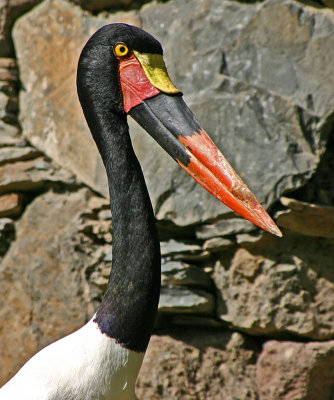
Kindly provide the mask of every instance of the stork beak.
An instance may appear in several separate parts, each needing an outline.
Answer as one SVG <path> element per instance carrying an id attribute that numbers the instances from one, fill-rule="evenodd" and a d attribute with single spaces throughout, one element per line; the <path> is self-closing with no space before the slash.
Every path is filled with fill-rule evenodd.
<path id="1" fill-rule="evenodd" d="M 155 55 L 159 60 L 159 67 L 155 68 L 157 64 L 144 55 L 148 65 L 143 65 L 142 54 L 135 52 L 136 58 L 127 63 L 120 63 L 120 77 L 123 94 L 124 109 L 175 159 L 182 168 L 207 190 L 226 205 L 243 217 L 263 229 L 277 236 L 283 236 L 279 229 L 226 159 L 202 128 L 184 101 L 181 93 L 170 81 L 163 63 L 162 56 Z"/>

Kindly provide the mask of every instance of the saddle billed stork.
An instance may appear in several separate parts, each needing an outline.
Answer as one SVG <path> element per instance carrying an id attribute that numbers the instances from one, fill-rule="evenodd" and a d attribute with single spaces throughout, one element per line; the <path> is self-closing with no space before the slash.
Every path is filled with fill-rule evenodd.
<path id="1" fill-rule="evenodd" d="M 127 122 L 127 114 L 131 115 L 193 178 L 216 197 L 242 216 L 263 229 L 281 237 L 280 231 L 250 191 L 201 127 L 183 100 L 182 94 L 169 79 L 163 59 L 163 51 L 159 42 L 149 34 L 139 28 L 123 24 L 110 24 L 99 29 L 89 40 L 83 49 L 79 61 L 77 75 L 78 94 L 86 120 L 102 157 L 108 178 L 112 211 L 113 229 L 112 269 L 107 289 L 101 304 L 92 319 L 79 330 L 45 348 L 32 357 L 0 391 L 0 400 L 136 400 L 134 386 L 153 327 L 158 305 L 160 289 L 160 246 L 151 204 L 142 172 L 132 147 Z"/>

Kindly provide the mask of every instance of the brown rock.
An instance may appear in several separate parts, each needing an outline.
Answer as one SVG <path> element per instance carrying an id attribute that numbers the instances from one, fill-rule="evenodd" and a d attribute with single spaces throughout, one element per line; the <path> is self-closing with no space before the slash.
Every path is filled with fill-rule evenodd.
<path id="1" fill-rule="evenodd" d="M 301 201 L 285 197 L 281 197 L 281 203 L 289 209 L 278 214 L 276 221 L 279 226 L 306 235 L 334 238 L 334 207 L 322 206 Z"/>
<path id="2" fill-rule="evenodd" d="M 284 400 L 327 400 L 331 398 L 333 393 L 334 371 L 334 341 L 324 342 L 302 343 L 270 341 L 265 344 L 257 363 L 257 382 L 260 400 L 271 400 L 275 399 Z"/>
<path id="3" fill-rule="evenodd" d="M 162 285 L 167 286 L 184 286 L 201 288 L 210 291 L 213 289 L 212 282 L 208 274 L 200 268 L 194 265 L 190 265 L 182 262 L 174 261 L 163 261 L 162 266 L 162 271 L 161 281 Z"/>
<path id="4" fill-rule="evenodd" d="M 77 192 L 60 194 L 49 192 L 38 197 L 28 206 L 26 211 L 17 224 L 16 237 L 0 266 L 0 385 L 4 383 L 19 367 L 37 351 L 46 345 L 75 330 L 85 323 L 87 316 L 87 304 L 83 297 L 83 286 L 82 273 L 86 258 L 79 252 L 74 252 L 75 244 L 78 239 L 76 231 L 80 214 L 86 207 L 88 192 L 85 188 Z"/>
<path id="5" fill-rule="evenodd" d="M 16 124 L 12 124 L 4 122 L 0 117 L 0 136 L 11 137 L 15 138 L 19 136 L 21 129 L 20 131 L 20 127 Z M 1 142 L 2 141 L 1 138 L 0 141 Z"/>
<path id="6" fill-rule="evenodd" d="M 332 8 L 334 9 L 334 0 L 323 0 L 322 3 L 324 3 L 327 7 Z"/>
<path id="7" fill-rule="evenodd" d="M 6 253 L 9 247 L 11 242 L 15 239 L 15 228 L 13 220 L 9 218 L 0 218 L 0 257 L 4 256 Z M 0 330 L 1 332 L 1 327 Z"/>
<path id="8" fill-rule="evenodd" d="M 0 196 L 0 218 L 5 217 L 15 217 L 19 215 L 20 215 L 22 209 L 23 201 L 23 196 L 20 194 L 14 193 L 10 193 L 12 194 L 8 194 Z"/>
<path id="9" fill-rule="evenodd" d="M 135 1 L 131 0 L 98 0 L 100 1 L 92 0 L 72 0 L 72 2 L 76 4 L 80 4 L 81 7 L 92 12 L 98 12 L 103 10 L 114 9 L 121 9 L 128 6 Z M 144 0 L 141 1 L 144 3 Z"/>
<path id="10" fill-rule="evenodd" d="M 81 50 L 88 38 L 100 27 L 108 23 L 117 22 L 139 23 L 134 13 L 126 13 L 105 17 L 91 17 L 79 8 L 67 2 L 60 0 L 50 0 L 44 2 L 18 21 L 14 30 L 15 44 L 17 48 L 21 79 L 25 86 L 25 90 L 21 94 L 21 106 L 22 124 L 24 133 L 34 145 L 60 164 L 75 173 L 79 179 L 108 197 L 108 190 L 105 171 L 95 144 L 92 138 L 83 115 L 77 96 L 76 85 L 76 72 L 78 60 Z"/>
<path id="11" fill-rule="evenodd" d="M 11 146 L 17 145 L 23 142 L 23 139 L 21 135 L 17 134 L 18 135 L 13 135 L 7 132 L 5 134 L 2 130 L 0 124 L 0 147 Z"/>
<path id="12" fill-rule="evenodd" d="M 210 293 L 204 290 L 187 288 L 183 287 L 173 286 L 171 287 L 162 287 L 161 290 L 159 305 L 159 312 L 172 314 L 179 313 L 190 314 L 209 315 L 213 315 L 214 311 L 215 301 L 214 296 Z"/>
<path id="13" fill-rule="evenodd" d="M 38 190 L 45 186 L 51 182 L 60 182 L 75 183 L 73 176 L 63 169 L 61 169 L 47 162 L 44 157 L 38 157 L 33 160 L 21 161 L 14 163 L 8 163 L 0 166 L 0 194 L 15 191 L 25 191 Z"/>
<path id="14" fill-rule="evenodd" d="M 29 146 L 19 147 L 9 147 L 9 146 L 0 149 L 0 166 L 6 163 L 12 163 L 18 161 L 22 161 L 31 159 L 36 158 L 36 157 L 41 155 L 41 152 L 36 149 Z"/>
<path id="15" fill-rule="evenodd" d="M 334 323 L 333 319 L 334 305 L 334 273 L 332 268 L 334 256 L 334 244 L 332 239 L 316 238 L 285 232 L 282 239 L 277 239 L 266 235 L 258 242 L 244 244 L 245 248 L 239 248 L 232 256 L 226 253 L 216 265 L 213 278 L 218 290 L 218 301 L 217 312 L 221 319 L 240 329 L 255 335 L 278 334 L 283 332 L 319 340 L 332 338 L 334 334 Z"/>
<path id="16" fill-rule="evenodd" d="M 221 251 L 226 249 L 229 247 L 233 246 L 234 243 L 229 239 L 219 237 L 215 237 L 206 241 L 203 245 L 203 249 L 213 253 Z"/>
<path id="17" fill-rule="evenodd" d="M 18 73 L 16 59 L 12 58 L 0 58 L 0 81 L 4 81 L 17 82 L 18 80 Z"/>
<path id="18" fill-rule="evenodd" d="M 11 30 L 13 25 L 15 21 L 18 17 L 26 12 L 42 0 L 0 0 L 0 57 L 10 57 L 14 56 L 14 50 L 11 35 Z"/>
<path id="19" fill-rule="evenodd" d="M 140 373 L 136 390 L 138 397 L 147 400 L 171 399 L 176 400 L 241 400 L 248 399 L 253 400 L 257 399 L 255 384 L 255 361 L 258 351 L 257 346 L 251 341 L 247 341 L 240 333 L 206 331 L 202 329 L 189 330 L 184 329 L 174 332 L 172 337 L 165 335 L 152 337 Z"/>

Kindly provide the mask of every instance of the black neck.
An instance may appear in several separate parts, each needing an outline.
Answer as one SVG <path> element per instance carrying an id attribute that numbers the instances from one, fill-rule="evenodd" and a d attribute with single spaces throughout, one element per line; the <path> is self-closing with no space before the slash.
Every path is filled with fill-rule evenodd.
<path id="1" fill-rule="evenodd" d="M 95 320 L 103 333 L 113 338 L 125 347 L 135 351 L 145 351 L 152 331 L 158 305 L 160 289 L 160 247 L 151 204 L 142 172 L 138 161 L 134 153 L 129 135 L 125 114 L 120 108 L 119 104 L 122 100 L 119 83 L 110 81 L 110 77 L 119 75 L 112 71 L 105 70 L 114 66 L 110 65 L 100 66 L 101 72 L 92 73 L 92 68 L 79 68 L 78 75 L 78 92 L 85 116 L 102 157 L 108 177 L 111 203 L 113 239 L 112 268 L 108 286 L 101 305 L 97 311 Z"/>

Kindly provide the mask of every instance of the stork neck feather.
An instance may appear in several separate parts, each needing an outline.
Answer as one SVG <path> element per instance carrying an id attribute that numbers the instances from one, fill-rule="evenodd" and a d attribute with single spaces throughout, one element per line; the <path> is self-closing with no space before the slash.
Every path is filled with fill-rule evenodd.
<path id="1" fill-rule="evenodd" d="M 118 81 L 112 81 L 110 77 L 119 76 L 113 71 L 103 70 L 103 74 L 92 73 L 92 68 L 81 68 L 79 62 L 78 79 L 78 92 L 87 122 L 101 154 L 108 177 L 112 215 L 113 244 L 112 255 L 112 268 L 107 289 L 100 307 L 97 311 L 95 320 L 103 333 L 113 338 L 126 348 L 136 351 L 145 351 L 152 331 L 158 305 L 160 289 L 160 247 L 152 208 L 141 168 L 133 150 L 126 120 L 126 115 L 122 109 L 122 97 Z"/>

